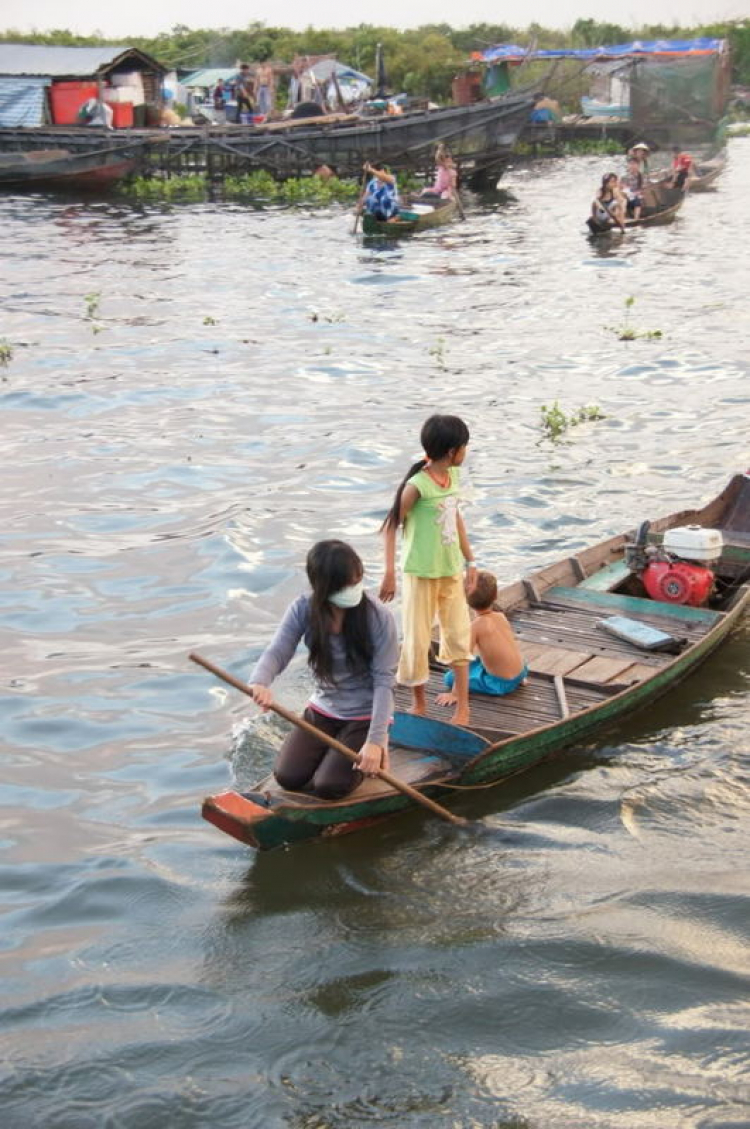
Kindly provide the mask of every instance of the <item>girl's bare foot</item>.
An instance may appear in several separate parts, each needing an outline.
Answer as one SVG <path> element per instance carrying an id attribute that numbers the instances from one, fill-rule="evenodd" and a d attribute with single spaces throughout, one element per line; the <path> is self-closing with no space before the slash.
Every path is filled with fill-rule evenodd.
<path id="1" fill-rule="evenodd" d="M 436 704 L 440 706 L 454 706 L 457 704 L 458 700 L 457 696 L 451 692 L 445 692 L 438 695 L 435 700 Z"/>
<path id="2" fill-rule="evenodd" d="M 458 726 L 467 727 L 470 722 L 470 715 L 469 710 L 464 708 L 465 709 L 457 709 L 451 718 L 450 723 Z"/>
<path id="3" fill-rule="evenodd" d="M 415 715 L 422 716 L 426 715 L 427 711 L 426 693 L 424 685 L 412 687 L 413 697 L 413 703 L 409 712 Z"/>

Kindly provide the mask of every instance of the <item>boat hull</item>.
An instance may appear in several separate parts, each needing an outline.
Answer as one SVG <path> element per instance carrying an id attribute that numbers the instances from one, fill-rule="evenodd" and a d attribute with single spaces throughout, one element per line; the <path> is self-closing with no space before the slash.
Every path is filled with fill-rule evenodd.
<path id="1" fill-rule="evenodd" d="M 472 698 L 473 730 L 459 729 L 429 717 L 420 719 L 398 710 L 390 742 L 406 764 L 423 763 L 409 781 L 435 800 L 456 795 L 454 788 L 492 786 L 615 723 L 667 693 L 705 661 L 739 623 L 750 605 L 750 475 L 737 475 L 720 496 L 700 511 L 683 511 L 651 523 L 656 539 L 673 526 L 694 523 L 725 529 L 722 559 L 728 594 L 721 610 L 669 604 L 613 590 L 617 585 L 630 585 L 633 579 L 623 562 L 629 532 L 548 568 L 500 592 L 497 599 L 512 621 L 531 667 L 528 685 L 504 699 Z M 369 795 L 356 792 L 336 803 L 280 790 L 269 777 L 251 793 L 227 792 L 204 800 L 203 816 L 229 835 L 260 850 L 349 833 L 415 807 L 407 796 L 368 781 Z M 670 630 L 680 645 L 674 655 L 645 654 L 634 644 L 610 641 L 606 632 L 592 631 L 600 615 L 630 615 Z M 570 617 L 572 644 L 562 641 L 563 615 Z M 587 653 L 571 649 L 586 645 Z M 535 635 L 549 642 L 534 643 Z"/>
<path id="2" fill-rule="evenodd" d="M 665 185 L 657 184 L 650 186 L 651 202 L 644 205 L 640 219 L 626 219 L 625 230 L 640 227 L 655 226 L 670 223 L 676 216 L 684 201 L 685 193 L 683 189 L 671 188 Z M 590 217 L 586 221 L 590 235 L 597 237 L 623 233 L 616 224 L 602 224 Z"/>
<path id="3" fill-rule="evenodd" d="M 391 222 L 380 221 L 365 213 L 362 218 L 362 232 L 364 236 L 394 239 L 428 230 L 451 223 L 458 217 L 458 207 L 455 201 L 447 201 L 435 207 L 432 211 L 419 215 L 414 220 L 402 217 Z M 410 215 L 408 205 L 404 209 L 405 216 Z"/>
<path id="4" fill-rule="evenodd" d="M 87 153 L 77 153 L 61 150 L 42 150 L 0 155 L 0 188 L 24 189 L 51 188 L 78 188 L 89 189 L 106 188 L 134 172 L 142 158 L 143 145 L 130 145 L 121 148 L 100 150 Z"/>

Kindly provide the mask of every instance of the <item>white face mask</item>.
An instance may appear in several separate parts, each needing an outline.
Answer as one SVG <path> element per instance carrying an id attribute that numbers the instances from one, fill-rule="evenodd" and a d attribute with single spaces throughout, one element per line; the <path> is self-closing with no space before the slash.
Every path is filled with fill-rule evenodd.
<path id="1" fill-rule="evenodd" d="M 339 608 L 346 609 L 353 608 L 359 605 L 362 599 L 364 590 L 364 584 L 362 580 L 355 584 L 344 588 L 334 593 L 328 597 L 330 603 Z"/>

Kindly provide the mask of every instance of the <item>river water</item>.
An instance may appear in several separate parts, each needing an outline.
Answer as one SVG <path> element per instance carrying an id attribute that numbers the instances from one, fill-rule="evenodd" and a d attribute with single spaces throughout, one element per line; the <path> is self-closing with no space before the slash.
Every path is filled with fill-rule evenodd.
<path id="1" fill-rule="evenodd" d="M 750 627 L 748 623 L 690 680 L 647 712 L 505 785 L 455 802 L 477 825 L 464 833 L 417 813 L 338 841 L 257 856 L 199 819 L 202 796 L 261 776 L 283 731 L 186 659 L 191 648 L 245 675 L 289 600 L 303 589 L 303 555 L 319 536 L 345 536 L 362 553 L 372 585 L 379 577 L 378 525 L 400 476 L 417 455 L 419 426 L 434 409 L 462 414 L 470 425 L 468 526 L 480 560 L 505 581 L 647 518 L 707 500 L 749 464 L 750 318 L 747 236 L 750 139 L 735 139 L 717 191 L 689 198 L 675 223 L 593 246 L 581 224 L 607 157 L 541 161 L 508 171 L 499 193 L 468 203 L 466 222 L 394 247 L 368 246 L 351 237 L 351 216 L 341 209 L 293 212 L 211 204 L 167 208 L 38 196 L 0 198 L 3 263 L 1 335 L 14 350 L 2 376 L 2 815 L 0 1101 L 2 1129 L 113 1129 L 431 1127 L 714 1129 L 749 1125 L 746 852 L 750 763 Z M 540 408 L 557 400 L 566 414 L 595 403 L 606 417 L 545 440 Z M 301 657 L 279 683 L 279 699 L 294 709 L 303 703 L 307 676 Z M 625 323 L 652 338 L 618 339 Z"/>

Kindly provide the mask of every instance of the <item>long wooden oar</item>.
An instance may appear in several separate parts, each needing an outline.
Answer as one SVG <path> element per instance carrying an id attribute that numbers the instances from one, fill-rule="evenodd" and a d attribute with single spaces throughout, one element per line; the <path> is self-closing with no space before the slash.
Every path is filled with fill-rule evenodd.
<path id="1" fill-rule="evenodd" d="M 369 175 L 366 171 L 363 175 L 362 188 L 358 201 L 354 224 L 352 231 L 352 235 L 356 235 L 358 227 L 363 203 L 366 191 L 368 176 Z"/>
<path id="2" fill-rule="evenodd" d="M 452 813 L 407 783 L 394 776 L 386 770 L 380 769 L 374 773 L 395 789 L 401 792 L 439 816 L 458 826 L 467 826 L 469 821 Z M 352 761 L 358 762 L 358 754 L 305 719 L 286 709 L 273 701 L 268 707 L 286 720 L 314 736 Z M 219 678 L 248 696 L 253 697 L 248 685 L 195 652 L 190 652 L 189 658 Z"/>

